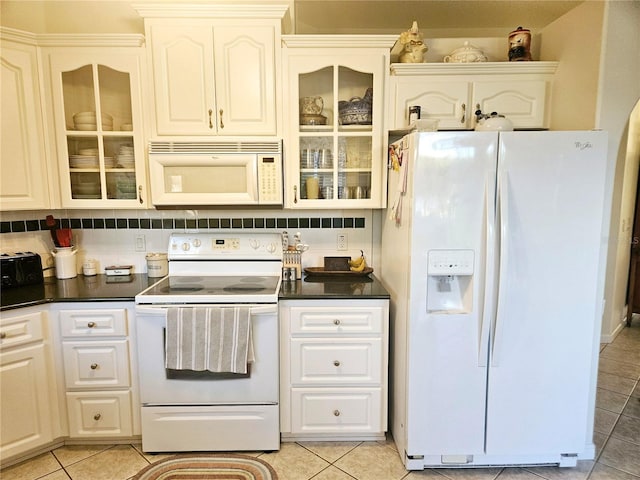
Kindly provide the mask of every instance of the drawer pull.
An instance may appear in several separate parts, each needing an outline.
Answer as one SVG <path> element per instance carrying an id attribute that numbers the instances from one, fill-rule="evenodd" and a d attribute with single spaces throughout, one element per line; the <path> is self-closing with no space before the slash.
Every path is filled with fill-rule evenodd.
<path id="1" fill-rule="evenodd" d="M 340 411 L 336 409 L 336 410 L 333 411 L 334 416 L 338 417 L 339 415 L 340 417 Z"/>
<path id="2" fill-rule="evenodd" d="M 101 419 L 101 415 L 100 413 L 96 413 L 93 418 L 97 421 Z"/>
<path id="3" fill-rule="evenodd" d="M 89 323 L 88 321 L 87 327 L 90 328 L 94 328 L 96 325 L 96 323 L 92 321 L 90 321 Z"/>
<path id="4" fill-rule="evenodd" d="M 0 332 L 0 339 L 5 339 L 7 337 L 7 333 L 5 332 Z"/>
<path id="5" fill-rule="evenodd" d="M 92 370 L 96 370 L 98 368 L 98 364 L 96 363 L 92 363 L 90 366 L 90 367 Z"/>
<path id="6" fill-rule="evenodd" d="M 333 362 L 334 366 L 338 367 L 339 365 L 340 367 L 341 362 L 338 360 L 334 360 Z"/>
<path id="7" fill-rule="evenodd" d="M 336 325 L 340 325 L 341 322 L 340 319 L 334 319 L 333 323 Z"/>

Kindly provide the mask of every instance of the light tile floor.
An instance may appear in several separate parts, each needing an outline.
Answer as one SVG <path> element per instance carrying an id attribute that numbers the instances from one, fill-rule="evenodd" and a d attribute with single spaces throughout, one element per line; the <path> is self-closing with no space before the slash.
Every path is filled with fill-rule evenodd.
<path id="1" fill-rule="evenodd" d="M 279 452 L 254 454 L 272 465 L 282 480 L 446 480 L 587 480 L 640 480 L 640 316 L 635 314 L 631 328 L 625 328 L 612 343 L 601 347 L 594 437 L 597 448 L 597 461 L 580 461 L 577 468 L 536 467 L 532 468 L 443 469 L 408 472 L 404 469 L 392 440 L 384 442 L 311 442 L 283 443 Z M 164 455 L 145 455 L 139 450 L 140 445 L 65 446 L 0 471 L 1 480 L 127 480 L 149 463 L 162 459 Z"/>

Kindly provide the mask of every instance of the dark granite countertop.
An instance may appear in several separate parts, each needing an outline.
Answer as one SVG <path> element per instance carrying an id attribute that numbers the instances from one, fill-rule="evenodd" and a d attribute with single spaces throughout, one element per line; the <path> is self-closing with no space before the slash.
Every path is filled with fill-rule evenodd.
<path id="1" fill-rule="evenodd" d="M 133 274 L 128 276 L 113 276 L 99 275 L 88 277 L 81 275 L 71 279 L 60 280 L 53 277 L 46 277 L 43 285 L 34 285 L 15 288 L 3 288 L 0 293 L 0 311 L 55 302 L 95 302 L 118 301 L 134 301 L 136 295 L 161 278 L 148 278 L 146 274 Z M 309 276 L 293 282 L 283 282 L 279 296 L 280 299 L 294 300 L 299 299 L 388 299 L 390 295 L 375 276 L 336 277 L 317 277 Z"/>
<path id="2" fill-rule="evenodd" d="M 145 274 L 134 274 L 127 276 L 109 276 L 103 275 L 89 276 L 79 275 L 75 278 L 60 280 L 53 277 L 46 277 L 43 285 L 35 285 L 12 288 L 3 288 L 0 295 L 0 310 L 5 310 L 24 307 L 53 302 L 93 302 L 116 301 L 133 301 L 136 294 L 161 279 L 157 278 L 150 278 Z"/>
<path id="3" fill-rule="evenodd" d="M 279 298 L 283 300 L 322 299 L 390 299 L 389 293 L 378 279 L 373 275 L 366 276 L 355 276 L 351 277 L 339 276 L 307 276 L 302 279 L 291 282 L 282 282 Z"/>

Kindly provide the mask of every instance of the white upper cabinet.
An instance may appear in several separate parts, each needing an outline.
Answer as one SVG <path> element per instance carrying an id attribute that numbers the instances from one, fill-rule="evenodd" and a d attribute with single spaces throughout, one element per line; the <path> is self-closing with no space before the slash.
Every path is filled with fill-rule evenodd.
<path id="1" fill-rule="evenodd" d="M 47 170 L 45 140 L 40 95 L 36 46 L 21 42 L 5 39 L 14 35 L 4 30 L 0 39 L 0 83 L 1 87 L 0 160 L 0 210 L 16 210 L 49 208 L 49 175 Z"/>
<path id="2" fill-rule="evenodd" d="M 280 63 L 280 43 L 281 19 L 287 9 L 279 5 L 257 9 L 239 5 L 202 6 L 190 11 L 187 5 L 158 5 L 146 7 L 140 5 L 138 10 L 145 19 L 145 30 L 151 53 L 151 69 L 155 94 L 155 135 L 212 135 L 225 136 L 278 135 L 278 83 Z"/>
<path id="3" fill-rule="evenodd" d="M 410 106 L 420 106 L 422 119 L 437 119 L 440 130 L 469 130 L 475 128 L 476 120 L 475 113 L 477 109 L 487 114 L 494 112 L 504 115 L 512 121 L 516 129 L 539 129 L 548 128 L 551 85 L 557 62 L 494 62 L 488 63 L 455 64 L 435 63 L 413 64 L 392 64 L 390 82 L 389 129 L 394 130 L 406 129 L 409 125 L 408 112 Z"/>
<path id="4" fill-rule="evenodd" d="M 142 48 L 136 47 L 76 47 L 46 48 L 45 53 L 48 68 L 54 125 L 55 125 L 62 206 L 68 208 L 139 208 L 147 205 L 144 153 L 142 97 L 141 93 L 143 56 Z"/>
<path id="5" fill-rule="evenodd" d="M 362 35 L 358 36 L 302 35 L 284 36 L 284 54 L 286 143 L 288 150 L 285 184 L 285 203 L 287 208 L 382 208 L 386 197 L 383 193 L 386 180 L 386 153 L 383 146 L 385 91 L 385 78 L 389 63 L 389 52 L 394 40 L 386 36 Z"/>

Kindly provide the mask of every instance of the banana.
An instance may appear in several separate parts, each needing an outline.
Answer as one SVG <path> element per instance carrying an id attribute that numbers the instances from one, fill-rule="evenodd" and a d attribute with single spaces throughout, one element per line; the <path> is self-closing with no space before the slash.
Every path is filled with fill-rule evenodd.
<path id="1" fill-rule="evenodd" d="M 364 259 L 363 257 L 359 257 L 358 259 L 352 260 L 349 261 L 349 266 L 352 267 L 358 267 L 363 263 Z"/>
<path id="2" fill-rule="evenodd" d="M 365 263 L 365 259 L 363 251 L 361 249 L 361 256 L 354 260 L 349 260 L 349 266 L 359 268 L 364 261 Z"/>
<path id="3" fill-rule="evenodd" d="M 362 272 L 366 267 L 366 260 L 363 259 L 359 266 L 355 267 L 350 267 L 350 270 L 354 272 Z"/>
<path id="4" fill-rule="evenodd" d="M 354 272 L 362 272 L 366 266 L 366 260 L 363 252 L 361 249 L 361 256 L 357 259 L 353 261 L 350 262 L 350 270 Z"/>

